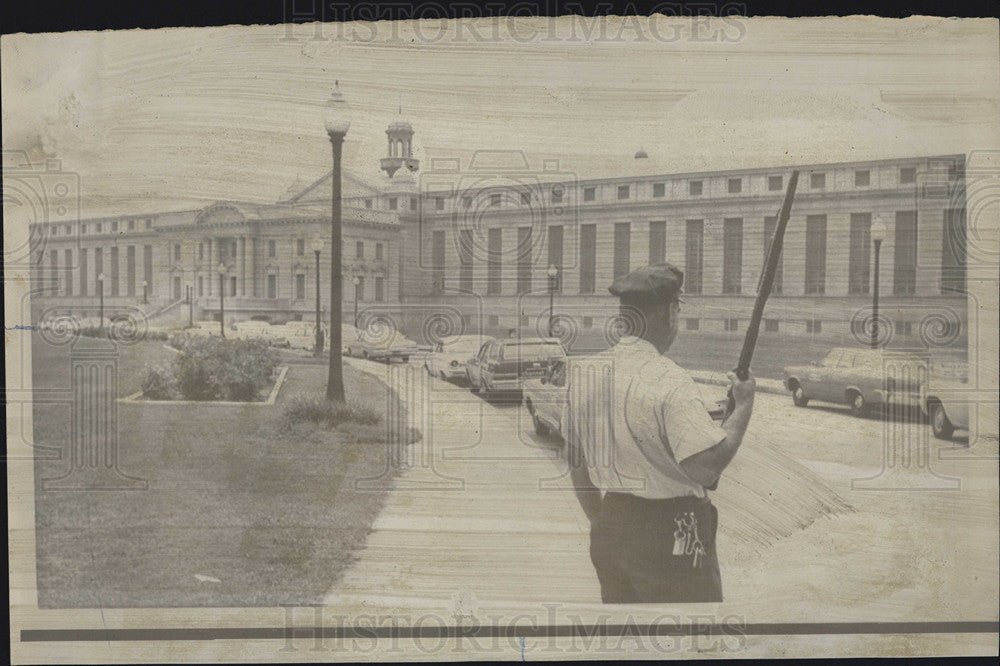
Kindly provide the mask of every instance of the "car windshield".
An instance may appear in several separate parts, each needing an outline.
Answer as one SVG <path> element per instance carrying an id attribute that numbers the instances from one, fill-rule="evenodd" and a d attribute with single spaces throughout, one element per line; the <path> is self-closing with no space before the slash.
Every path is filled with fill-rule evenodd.
<path id="1" fill-rule="evenodd" d="M 475 340 L 461 340 L 448 344 L 443 345 L 443 352 L 476 352 L 481 348 L 482 342 Z"/>
<path id="2" fill-rule="evenodd" d="M 502 357 L 506 359 L 531 358 L 560 358 L 564 356 L 563 350 L 558 342 L 528 342 L 524 343 L 508 343 L 503 345 Z"/>

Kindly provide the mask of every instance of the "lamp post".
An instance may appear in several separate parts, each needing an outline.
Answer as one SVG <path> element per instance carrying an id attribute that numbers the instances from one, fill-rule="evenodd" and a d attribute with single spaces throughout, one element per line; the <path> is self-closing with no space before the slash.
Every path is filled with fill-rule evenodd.
<path id="1" fill-rule="evenodd" d="M 310 247 L 313 251 L 315 255 L 316 274 L 315 279 L 316 294 L 315 299 L 316 313 L 315 311 L 316 325 L 315 345 L 314 354 L 317 356 L 321 356 L 324 345 L 320 307 L 320 254 L 323 248 L 324 243 L 321 237 L 317 236 L 311 240 Z"/>
<path id="2" fill-rule="evenodd" d="M 220 333 L 222 338 L 225 338 L 224 319 L 224 276 L 227 270 L 225 263 L 220 262 L 217 268 L 219 275 L 220 312 Z"/>
<path id="3" fill-rule="evenodd" d="M 547 272 L 549 279 L 549 300 L 548 337 L 553 337 L 554 303 L 554 294 L 556 289 L 559 271 L 558 267 L 551 265 Z"/>
<path id="4" fill-rule="evenodd" d="M 102 333 L 104 330 L 104 287 L 105 275 L 102 271 L 97 277 L 99 288 L 99 328 Z"/>
<path id="5" fill-rule="evenodd" d="M 345 402 L 342 369 L 342 361 L 334 351 L 342 348 L 341 328 L 342 312 L 342 282 L 341 215 L 342 211 L 341 190 L 341 163 L 343 142 L 351 124 L 348 106 L 339 89 L 339 82 L 335 81 L 335 87 L 324 108 L 323 120 L 332 148 L 333 167 L 331 175 L 332 188 L 331 243 L 331 299 L 330 354 L 326 398 L 330 401 Z"/>
<path id="6" fill-rule="evenodd" d="M 148 304 L 148 281 L 142 281 L 143 293 L 143 304 Z"/>
<path id="7" fill-rule="evenodd" d="M 358 286 L 360 283 L 360 279 L 357 275 L 352 278 L 352 282 L 354 286 L 354 317 L 353 322 L 354 328 L 357 328 L 358 322 L 358 303 L 359 297 L 358 290 Z"/>
<path id="8" fill-rule="evenodd" d="M 871 338 L 871 349 L 878 349 L 878 310 L 879 288 L 880 256 L 880 251 L 881 243 L 886 234 L 886 225 L 877 217 L 871 226 L 870 231 L 871 238 L 874 244 L 874 261 L 872 286 L 873 294 L 873 320 Z"/>

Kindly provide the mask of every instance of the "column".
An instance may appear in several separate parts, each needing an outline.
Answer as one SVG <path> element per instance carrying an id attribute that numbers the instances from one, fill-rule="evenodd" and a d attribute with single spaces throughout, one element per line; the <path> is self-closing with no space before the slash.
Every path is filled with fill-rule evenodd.
<path id="1" fill-rule="evenodd" d="M 825 293 L 829 296 L 844 296 L 848 295 L 849 279 L 850 218 L 850 212 L 832 212 L 827 215 L 827 239 L 826 280 Z"/>

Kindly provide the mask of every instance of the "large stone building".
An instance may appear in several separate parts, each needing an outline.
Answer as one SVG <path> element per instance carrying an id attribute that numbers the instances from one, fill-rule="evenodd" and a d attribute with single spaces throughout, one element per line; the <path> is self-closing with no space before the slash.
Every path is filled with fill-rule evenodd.
<path id="1" fill-rule="evenodd" d="M 386 316 L 416 339 L 444 331 L 497 333 L 516 326 L 546 332 L 551 297 L 560 330 L 603 330 L 617 309 L 606 289 L 615 276 L 649 262 L 668 260 L 685 271 L 684 329 L 735 333 L 744 330 L 767 246 L 792 167 L 672 174 L 659 173 L 642 151 L 609 178 L 578 179 L 547 163 L 533 171 L 518 154 L 479 152 L 467 166 L 452 160 L 421 173 L 412 152 L 413 129 L 401 119 L 387 128 L 388 147 L 380 179 L 360 177 L 349 168 L 344 176 L 343 321 L 351 322 L 356 305 L 363 317 Z M 295 187 L 274 205 L 220 202 L 196 210 L 82 219 L 77 222 L 37 225 L 35 301 L 49 311 L 72 308 L 96 314 L 98 276 L 104 274 L 105 307 L 141 307 L 155 320 L 187 319 L 186 294 L 192 290 L 196 318 L 218 317 L 220 288 L 225 290 L 226 322 L 254 318 L 278 321 L 315 318 L 316 260 L 310 241 L 320 237 L 319 286 L 324 309 L 328 307 L 331 174 Z M 873 256 L 869 229 L 879 218 L 888 230 L 881 247 L 880 290 L 882 307 L 896 335 L 920 337 L 929 320 L 937 337 L 960 335 L 966 322 L 964 156 L 948 155 L 847 163 L 803 165 L 774 290 L 763 329 L 767 333 L 863 338 L 871 301 Z"/>

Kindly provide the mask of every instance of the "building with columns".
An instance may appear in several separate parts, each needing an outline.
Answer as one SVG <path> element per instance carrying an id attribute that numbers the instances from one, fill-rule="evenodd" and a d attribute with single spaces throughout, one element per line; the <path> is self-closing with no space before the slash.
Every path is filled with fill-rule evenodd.
<path id="1" fill-rule="evenodd" d="M 350 165 L 344 174 L 343 257 L 343 320 L 350 323 L 356 303 L 365 316 L 386 316 L 413 338 L 426 340 L 429 320 L 447 320 L 446 330 L 497 334 L 516 326 L 545 332 L 551 288 L 555 314 L 576 331 L 603 329 L 618 311 L 607 289 L 614 277 L 649 262 L 670 261 L 686 272 L 682 329 L 734 334 L 746 327 L 766 249 L 793 167 L 662 174 L 642 151 L 606 179 L 577 179 L 554 168 L 499 164 L 478 152 L 470 164 L 419 171 L 410 123 L 397 119 L 387 128 L 387 155 L 365 173 L 385 172 L 376 179 L 357 175 L 363 165 Z M 193 210 L 81 219 L 74 223 L 36 224 L 33 304 L 46 313 L 67 309 L 95 316 L 101 273 L 107 311 L 123 306 L 144 308 L 154 325 L 187 321 L 189 289 L 196 319 L 218 318 L 220 289 L 225 291 L 226 322 L 255 318 L 275 322 L 315 319 L 316 265 L 310 241 L 320 237 L 319 288 L 324 311 L 329 302 L 330 172 L 311 183 L 296 185 L 274 205 L 224 201 Z M 881 245 L 880 290 L 882 308 L 897 335 L 918 337 L 929 318 L 946 313 L 945 336 L 967 321 L 965 294 L 965 218 L 964 155 L 949 155 L 802 166 L 773 296 L 768 305 L 763 333 L 841 337 L 859 336 L 872 301 L 872 222 L 880 219 L 888 231 Z"/>

